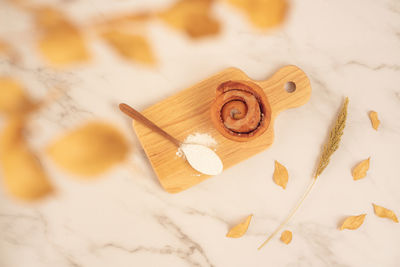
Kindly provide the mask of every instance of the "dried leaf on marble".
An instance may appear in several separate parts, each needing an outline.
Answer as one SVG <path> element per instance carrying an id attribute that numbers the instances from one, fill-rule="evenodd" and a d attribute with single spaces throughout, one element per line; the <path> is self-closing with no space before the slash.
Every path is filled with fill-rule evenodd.
<path id="1" fill-rule="evenodd" d="M 48 146 L 48 153 L 57 165 L 74 174 L 85 176 L 92 176 L 100 174 L 108 170 L 116 164 L 122 162 L 125 158 L 129 149 L 127 141 L 120 131 L 110 124 L 102 122 L 90 122 L 68 133 Z"/>
<path id="2" fill-rule="evenodd" d="M 346 218 L 342 224 L 340 228 L 340 230 L 348 229 L 350 230 L 354 230 L 359 228 L 363 223 L 366 216 L 366 214 L 360 214 L 362 215 L 355 216 L 351 216 Z"/>
<path id="3" fill-rule="evenodd" d="M 285 189 L 288 181 L 288 172 L 286 168 L 281 164 L 277 161 L 275 159 L 275 168 L 273 176 L 273 179 L 275 183 Z"/>
<path id="4" fill-rule="evenodd" d="M 29 147 L 24 137 L 23 133 L 25 122 L 25 118 L 22 116 L 13 116 L 7 120 L 6 125 L 0 134 L 0 165 L 5 188 L 10 194 L 19 199 L 29 201 L 35 200 L 44 197 L 54 190 L 46 173 L 37 157 Z"/>
<path id="5" fill-rule="evenodd" d="M 43 7 L 34 9 L 35 21 L 40 32 L 39 43 L 39 50 L 44 57 L 51 63 L 58 66 L 87 61 L 90 57 L 84 38 L 78 27 L 68 20 L 62 12 L 50 7 Z"/>
<path id="6" fill-rule="evenodd" d="M 354 180 L 358 180 L 363 178 L 366 176 L 368 169 L 369 171 L 370 161 L 370 156 L 369 158 L 362 161 L 355 166 L 352 172 L 352 175 Z"/>
<path id="7" fill-rule="evenodd" d="M 292 241 L 292 232 L 287 230 L 286 230 L 282 232 L 280 239 L 283 243 L 288 244 Z"/>
<path id="8" fill-rule="evenodd" d="M 220 32 L 220 24 L 218 20 L 212 16 L 211 11 L 213 0 L 180 0 L 166 10 L 159 13 L 159 17 L 169 25 L 173 27 L 186 33 L 189 37 L 194 38 L 200 38 L 206 36 L 215 35 Z"/>
<path id="9" fill-rule="evenodd" d="M 35 105 L 26 93 L 21 84 L 17 81 L 10 77 L 0 77 L 0 114 L 4 114 L 8 115 L 20 113 L 25 113 L 33 109 Z"/>
<path id="10" fill-rule="evenodd" d="M 391 210 L 385 208 L 381 206 L 374 204 L 373 203 L 374 211 L 374 212 L 378 217 L 387 218 L 397 223 L 399 222 L 397 217 L 395 213 Z"/>
<path id="11" fill-rule="evenodd" d="M 278 25 L 282 23 L 286 15 L 288 7 L 288 4 L 286 0 L 226 0 L 231 4 L 243 10 L 246 14 L 254 26 L 265 29 L 273 27 Z"/>
<path id="12" fill-rule="evenodd" d="M 370 119 L 371 121 L 372 127 L 376 130 L 378 130 L 378 128 L 380 124 L 380 120 L 378 118 L 378 113 L 374 111 L 370 111 L 369 114 Z"/>
<path id="13" fill-rule="evenodd" d="M 116 30 L 110 30 L 103 33 L 102 36 L 120 55 L 126 59 L 143 63 L 147 64 L 151 64 L 155 63 L 155 58 L 153 54 L 152 50 L 148 41 L 145 37 L 137 34 L 133 34 Z"/>
<path id="14" fill-rule="evenodd" d="M 249 225 L 253 215 L 249 215 L 244 221 L 233 227 L 232 227 L 226 235 L 226 237 L 234 238 L 238 238 L 243 236 L 247 231 Z"/>

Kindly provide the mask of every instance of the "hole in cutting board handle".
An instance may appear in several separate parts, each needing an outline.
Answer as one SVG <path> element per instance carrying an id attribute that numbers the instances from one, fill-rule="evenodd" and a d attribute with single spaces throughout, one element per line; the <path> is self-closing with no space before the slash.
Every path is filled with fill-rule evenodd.
<path id="1" fill-rule="evenodd" d="M 285 92 L 292 93 L 296 91 L 296 84 L 294 82 L 290 81 L 285 83 L 284 88 L 287 91 Z"/>

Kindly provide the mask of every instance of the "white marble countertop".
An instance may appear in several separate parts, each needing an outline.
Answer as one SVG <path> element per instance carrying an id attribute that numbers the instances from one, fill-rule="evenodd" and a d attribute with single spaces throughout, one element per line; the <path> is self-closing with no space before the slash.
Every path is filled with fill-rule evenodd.
<path id="1" fill-rule="evenodd" d="M 159 64 L 148 68 L 122 61 L 100 43 L 92 42 L 91 47 L 96 56 L 94 62 L 64 71 L 57 71 L 44 66 L 31 45 L 30 23 L 26 14 L 3 0 L 0 4 L 0 37 L 11 42 L 24 57 L 23 65 L 15 65 L 5 60 L 0 61 L 0 75 L 10 75 L 21 81 L 35 97 L 43 96 L 48 89 L 58 85 L 68 88 L 67 95 L 35 116 L 30 140 L 33 146 L 40 148 L 60 133 L 90 119 L 96 118 L 114 122 L 125 132 L 134 148 L 130 157 L 131 165 L 120 165 L 97 180 L 81 182 L 44 161 L 58 193 L 36 204 L 24 204 L 14 201 L 0 186 L 0 267 L 173 266 L 343 266 L 400 266 L 400 225 L 374 215 L 371 203 L 376 203 L 400 213 L 400 4 L 398 0 L 331 1 L 297 0 L 291 2 L 289 17 L 281 28 L 263 34 L 255 30 L 229 6 L 218 2 L 214 11 L 223 21 L 223 31 L 219 36 L 195 42 L 157 22 L 151 24 L 149 35 Z M 180 194 L 168 194 L 161 188 L 127 119 L 117 111 L 116 104 L 123 101 L 142 109 L 229 66 L 238 67 L 254 79 L 265 79 L 280 67 L 292 63 L 303 69 L 310 78 L 313 90 L 310 101 L 305 106 L 282 113 L 275 122 L 276 138 L 272 148 Z M 256 249 L 286 215 L 309 183 L 323 143 L 345 95 L 350 99 L 348 123 L 340 146 L 308 199 L 286 228 L 293 232 L 293 241 L 287 246 L 276 237 L 262 251 Z M 50 2 L 65 10 L 78 21 L 115 10 L 148 8 L 165 5 L 166 1 L 83 1 L 54 1 Z M 288 167 L 290 177 L 287 189 L 283 190 L 272 182 L 274 159 Z M 338 225 L 345 216 L 367 213 L 365 223 L 356 231 L 338 231 Z M 252 213 L 254 217 L 246 235 L 239 239 L 225 238 L 228 229 Z M 351 176 L 351 168 L 361 160 L 371 156 L 371 167 L 366 178 L 355 182 Z M 378 131 L 372 130 L 368 115 L 369 110 L 377 111 L 382 122 Z"/>

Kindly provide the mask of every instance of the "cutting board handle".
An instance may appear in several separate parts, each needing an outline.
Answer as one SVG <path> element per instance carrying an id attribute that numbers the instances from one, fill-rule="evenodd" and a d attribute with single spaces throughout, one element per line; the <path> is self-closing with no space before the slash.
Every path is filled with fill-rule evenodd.
<path id="1" fill-rule="evenodd" d="M 267 95 L 269 101 L 272 108 L 272 112 L 276 114 L 286 109 L 298 107 L 305 104 L 309 100 L 311 93 L 311 87 L 310 82 L 307 76 L 301 69 L 293 65 L 289 65 L 281 68 L 271 76 L 268 80 L 256 82 L 258 83 Z"/>

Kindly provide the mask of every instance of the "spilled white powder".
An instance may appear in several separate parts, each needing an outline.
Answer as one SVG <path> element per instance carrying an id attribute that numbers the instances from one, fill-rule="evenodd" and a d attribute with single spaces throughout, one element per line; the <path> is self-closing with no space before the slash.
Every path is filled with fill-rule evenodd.
<path id="1" fill-rule="evenodd" d="M 204 174 L 211 175 L 215 175 L 221 173 L 223 169 L 223 165 L 221 160 L 218 156 L 210 147 L 215 147 L 217 144 L 216 140 L 208 134 L 196 133 L 191 135 L 190 135 L 184 140 L 184 144 L 181 145 L 176 153 L 177 156 L 181 157 L 185 157 L 191 166 L 196 170 Z"/>
<path id="2" fill-rule="evenodd" d="M 217 144 L 217 142 L 211 135 L 203 133 L 197 133 L 189 135 L 188 135 L 184 141 L 184 143 L 191 143 L 198 144 L 210 147 L 215 147 Z"/>
<path id="3" fill-rule="evenodd" d="M 210 135 L 206 133 L 195 133 L 187 136 L 183 142 L 184 143 L 189 144 L 187 143 L 194 144 L 198 144 L 213 148 L 217 146 L 217 141 Z M 185 157 L 185 156 L 181 148 L 178 148 L 178 150 L 175 154 L 179 157 Z"/>

